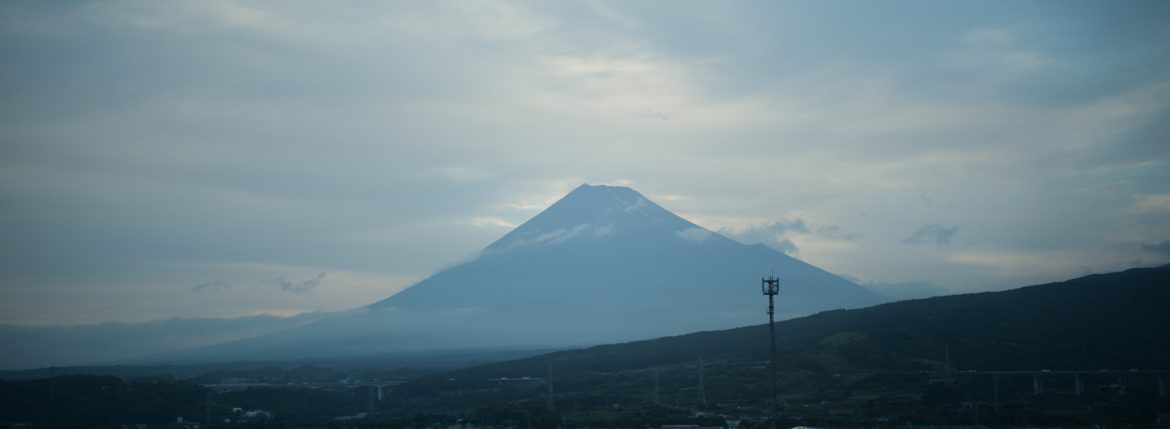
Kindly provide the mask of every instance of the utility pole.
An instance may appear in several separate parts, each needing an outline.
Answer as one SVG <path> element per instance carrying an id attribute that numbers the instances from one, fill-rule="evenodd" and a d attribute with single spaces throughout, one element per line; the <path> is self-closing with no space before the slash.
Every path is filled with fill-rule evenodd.
<path id="1" fill-rule="evenodd" d="M 993 383 L 994 411 L 996 415 L 999 415 L 1000 410 L 999 395 L 999 373 L 997 371 L 993 375 Z"/>
<path id="2" fill-rule="evenodd" d="M 375 392 L 376 386 L 371 386 L 367 391 L 367 410 L 368 414 L 373 415 L 374 413 L 374 402 Z"/>
<path id="3" fill-rule="evenodd" d="M 944 382 L 949 385 L 953 382 L 952 377 L 952 369 L 950 361 L 949 345 L 945 345 L 945 363 L 944 372 L 945 378 Z"/>
<path id="4" fill-rule="evenodd" d="M 659 385 L 659 371 L 657 367 L 653 370 L 654 380 L 654 406 L 660 406 Z"/>
<path id="5" fill-rule="evenodd" d="M 548 373 L 547 384 L 548 390 L 547 407 L 550 414 L 555 413 L 555 397 L 553 381 L 553 370 L 551 364 L 548 367 Z"/>
<path id="6" fill-rule="evenodd" d="M 768 297 L 769 334 L 770 338 L 771 360 L 771 393 L 772 405 L 770 415 L 770 429 L 776 429 L 776 423 L 778 406 L 777 399 L 777 367 L 775 337 L 774 320 L 774 296 L 778 294 L 779 284 L 778 278 L 774 276 L 770 276 L 762 279 L 761 287 L 762 293 Z"/>
<path id="7" fill-rule="evenodd" d="M 705 390 L 704 380 L 703 365 L 703 360 L 702 355 L 699 355 L 698 364 L 698 377 L 697 394 L 697 398 L 701 406 L 705 408 L 707 403 L 706 399 Z"/>
<path id="8" fill-rule="evenodd" d="M 56 404 L 55 383 L 56 374 L 56 370 L 55 366 L 51 366 L 50 369 L 49 384 L 50 404 L 55 408 Z"/>
<path id="9" fill-rule="evenodd" d="M 211 416 L 211 391 L 209 388 L 206 393 L 205 402 L 205 427 L 212 427 Z"/>

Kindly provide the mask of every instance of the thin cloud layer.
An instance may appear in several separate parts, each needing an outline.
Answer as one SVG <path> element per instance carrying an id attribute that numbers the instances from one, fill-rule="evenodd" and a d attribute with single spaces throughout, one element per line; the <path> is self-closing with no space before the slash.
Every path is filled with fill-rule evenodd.
<path id="1" fill-rule="evenodd" d="M 217 280 L 209 283 L 202 283 L 196 285 L 191 288 L 191 292 L 196 292 L 207 291 L 216 292 L 223 291 L 227 290 L 231 288 L 231 284 L 228 283 L 221 280 Z"/>
<path id="2" fill-rule="evenodd" d="M 952 226 L 948 227 L 940 224 L 929 224 L 923 226 L 902 241 L 904 244 L 932 244 L 942 247 L 949 246 L 952 238 L 960 230 L 959 226 Z"/>
<path id="3" fill-rule="evenodd" d="M 1170 254 L 1170 240 L 1164 240 L 1160 242 L 1143 243 L 1141 247 L 1144 250 L 1150 252 L 1164 254 Z"/>
<path id="4" fill-rule="evenodd" d="M 267 280 L 266 283 L 272 284 L 278 286 L 280 290 L 289 292 L 302 293 L 308 293 L 313 291 L 322 281 L 326 274 L 324 271 L 315 276 L 302 280 L 295 280 L 291 281 L 284 278 L 278 278 Z"/>

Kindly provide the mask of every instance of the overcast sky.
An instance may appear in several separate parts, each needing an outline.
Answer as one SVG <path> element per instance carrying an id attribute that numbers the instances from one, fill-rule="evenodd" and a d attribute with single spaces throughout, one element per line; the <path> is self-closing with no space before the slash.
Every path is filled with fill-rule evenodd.
<path id="1" fill-rule="evenodd" d="M 628 185 L 689 220 L 747 243 L 761 242 L 894 297 L 993 290 L 1170 262 L 1170 2 L 983 2 L 434 2 L 3 2 L 0 9 L 0 323 L 45 325 L 348 309 L 381 299 L 446 266 L 464 260 L 581 183 Z"/>

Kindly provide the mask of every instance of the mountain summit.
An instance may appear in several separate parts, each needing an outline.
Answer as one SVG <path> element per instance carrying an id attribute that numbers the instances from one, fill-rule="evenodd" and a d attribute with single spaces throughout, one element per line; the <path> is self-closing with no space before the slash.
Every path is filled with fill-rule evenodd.
<path id="1" fill-rule="evenodd" d="M 849 281 L 767 247 L 741 244 L 694 224 L 666 210 L 628 187 L 583 185 L 484 249 L 476 259 L 441 271 L 392 296 L 368 306 L 286 331 L 218 348 L 249 350 L 248 358 L 276 351 L 280 356 L 331 355 L 437 349 L 519 346 L 572 346 L 641 339 L 764 323 L 766 302 L 759 289 L 760 277 L 774 270 L 782 281 L 776 309 L 780 320 L 830 309 L 862 307 L 883 302 L 881 297 Z"/>
<path id="2" fill-rule="evenodd" d="M 498 252 L 521 247 L 540 246 L 559 242 L 580 236 L 602 237 L 610 234 L 616 229 L 628 233 L 645 233 L 651 231 L 666 232 L 698 227 L 650 201 L 639 193 L 627 187 L 583 184 L 551 206 L 486 248 L 486 252 Z"/>

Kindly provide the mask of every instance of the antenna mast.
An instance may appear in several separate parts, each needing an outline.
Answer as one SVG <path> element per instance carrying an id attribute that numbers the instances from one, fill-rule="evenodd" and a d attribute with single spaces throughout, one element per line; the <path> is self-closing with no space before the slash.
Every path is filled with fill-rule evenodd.
<path id="1" fill-rule="evenodd" d="M 771 389 L 772 405 L 770 415 L 771 415 L 769 429 L 776 429 L 776 422 L 778 406 L 777 401 L 777 369 L 774 320 L 774 297 L 778 294 L 779 286 L 779 280 L 773 274 L 768 277 L 762 279 L 761 287 L 762 293 L 768 297 L 769 334 L 770 340 L 771 362 Z"/>

